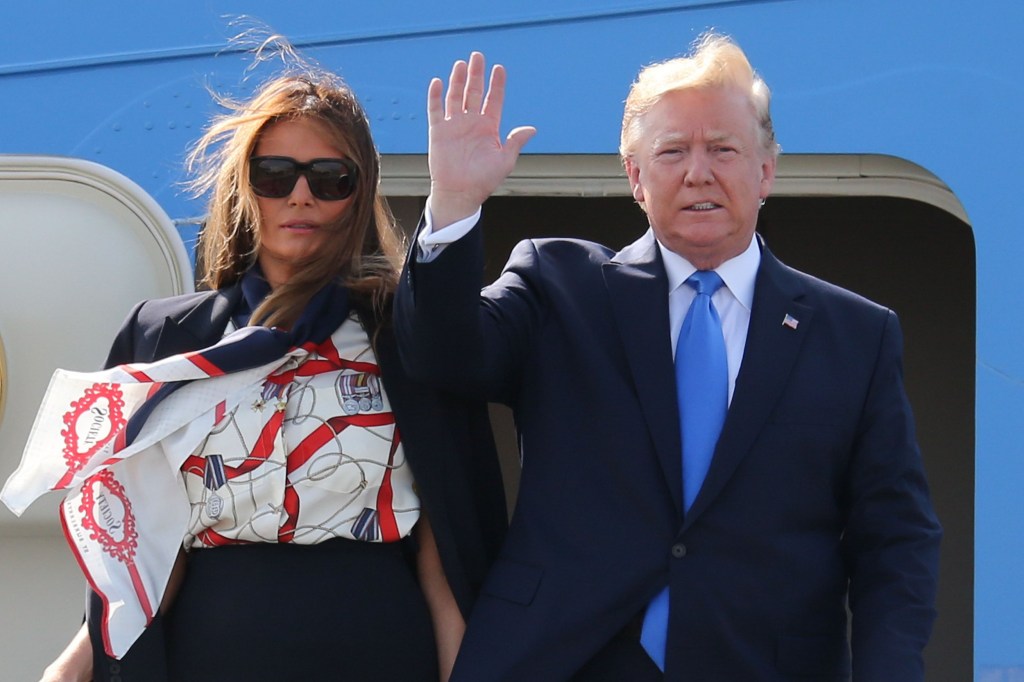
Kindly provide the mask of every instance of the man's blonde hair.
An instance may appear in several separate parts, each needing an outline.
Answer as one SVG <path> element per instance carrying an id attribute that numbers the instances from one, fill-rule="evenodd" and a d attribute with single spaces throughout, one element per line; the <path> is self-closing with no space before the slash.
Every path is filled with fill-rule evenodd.
<path id="1" fill-rule="evenodd" d="M 759 137 L 764 150 L 773 156 L 778 154 L 779 148 L 776 142 L 770 112 L 770 91 L 767 85 L 754 71 L 741 48 L 729 37 L 709 31 L 697 39 L 689 55 L 646 66 L 639 73 L 626 99 L 620 139 L 620 154 L 624 160 L 632 155 L 643 128 L 643 117 L 667 93 L 684 90 L 717 87 L 734 87 L 747 95 L 759 125 Z"/>

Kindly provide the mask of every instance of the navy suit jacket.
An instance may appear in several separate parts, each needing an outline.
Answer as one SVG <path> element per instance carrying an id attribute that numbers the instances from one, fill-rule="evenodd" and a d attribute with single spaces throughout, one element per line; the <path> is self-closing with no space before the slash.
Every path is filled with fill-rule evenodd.
<path id="1" fill-rule="evenodd" d="M 529 240 L 516 246 L 500 279 L 479 293 L 483 238 L 476 228 L 427 264 L 409 258 L 396 299 L 396 338 L 410 374 L 435 384 L 470 390 L 513 407 L 522 458 L 521 488 L 506 542 L 475 607 L 452 680 L 458 682 L 566 680 L 638 614 L 665 584 L 672 585 L 666 679 L 691 681 L 846 680 L 909 682 L 923 679 L 922 650 L 933 626 L 940 529 L 931 505 L 902 378 L 901 333 L 893 312 L 783 265 L 763 247 L 746 347 L 727 418 L 706 480 L 689 513 L 682 514 L 680 436 L 667 307 L 668 282 L 652 231 L 618 253 L 587 241 Z M 797 321 L 795 328 L 782 324 L 787 314 Z M 853 619 L 848 637 L 847 597 Z"/>
<path id="2" fill-rule="evenodd" d="M 399 360 L 389 321 L 381 324 L 369 311 L 353 305 L 373 343 L 384 385 L 402 435 L 403 448 L 414 474 L 421 505 L 428 514 L 449 584 L 462 612 L 468 616 L 491 562 L 496 555 L 506 528 L 505 498 L 485 402 L 465 400 L 409 380 Z M 220 340 L 242 293 L 238 285 L 222 289 L 142 302 L 133 309 L 115 339 L 105 366 L 136 362 L 151 362 L 171 355 L 207 347 Z M 115 671 L 123 676 L 130 665 L 139 671 L 134 679 L 162 679 L 155 670 L 163 656 L 159 617 L 120 663 L 115 663 Z M 94 656 L 104 656 L 101 644 L 94 647 Z M 93 643 L 102 643 L 97 630 L 93 632 Z M 95 598 L 92 611 L 100 606 Z"/>

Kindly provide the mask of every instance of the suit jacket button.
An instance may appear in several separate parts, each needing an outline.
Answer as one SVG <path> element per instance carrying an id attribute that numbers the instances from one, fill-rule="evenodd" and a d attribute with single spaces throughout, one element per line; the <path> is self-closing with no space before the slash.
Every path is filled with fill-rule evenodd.
<path id="1" fill-rule="evenodd" d="M 671 553 L 674 558 L 683 558 L 686 554 L 686 546 L 682 543 L 675 543 L 671 549 Z"/>

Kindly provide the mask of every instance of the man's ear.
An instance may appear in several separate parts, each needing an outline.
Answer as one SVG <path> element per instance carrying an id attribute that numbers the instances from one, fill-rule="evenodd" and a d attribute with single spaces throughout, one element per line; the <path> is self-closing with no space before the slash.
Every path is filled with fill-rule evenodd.
<path id="1" fill-rule="evenodd" d="M 640 171 L 639 167 L 635 162 L 632 157 L 627 157 L 624 161 L 624 165 L 631 188 L 631 192 L 633 197 L 642 207 L 644 203 L 644 193 L 640 177 Z"/>
<path id="2" fill-rule="evenodd" d="M 774 183 L 777 165 L 777 157 L 773 155 L 764 161 L 761 166 L 762 176 L 760 184 L 761 193 L 761 198 L 765 198 L 771 193 Z"/>

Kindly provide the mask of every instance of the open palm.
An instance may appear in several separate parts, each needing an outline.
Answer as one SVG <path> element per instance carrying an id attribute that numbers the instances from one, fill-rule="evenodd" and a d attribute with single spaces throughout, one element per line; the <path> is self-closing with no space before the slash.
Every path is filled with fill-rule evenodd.
<path id="1" fill-rule="evenodd" d="M 520 127 L 512 130 L 504 140 L 499 137 L 506 77 L 504 68 L 500 65 L 493 66 L 486 94 L 484 90 L 485 61 L 482 54 L 474 51 L 467 62 L 460 60 L 453 64 L 446 95 L 441 79 L 432 79 L 428 89 L 429 165 L 431 180 L 431 211 L 436 229 L 472 214 L 512 171 L 522 147 L 536 133 L 533 127 Z"/>

